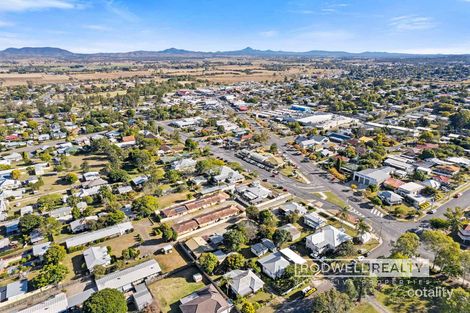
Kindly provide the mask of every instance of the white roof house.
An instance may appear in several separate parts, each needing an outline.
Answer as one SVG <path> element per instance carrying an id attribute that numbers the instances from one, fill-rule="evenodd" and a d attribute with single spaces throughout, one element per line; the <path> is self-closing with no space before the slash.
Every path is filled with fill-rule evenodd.
<path id="1" fill-rule="evenodd" d="M 284 213 L 284 214 L 288 215 L 293 213 L 297 213 L 298 214 L 303 215 L 307 213 L 307 209 L 302 205 L 296 202 L 291 201 L 281 205 L 280 208 Z"/>
<path id="2" fill-rule="evenodd" d="M 213 178 L 217 183 L 224 182 L 224 181 L 228 183 L 236 183 L 244 180 L 244 176 L 238 172 L 229 167 L 225 166 L 221 166 L 223 167 L 220 167 L 220 172 L 219 174 L 214 176 Z"/>
<path id="3" fill-rule="evenodd" d="M 93 272 L 95 266 L 102 265 L 100 266 L 105 266 L 110 264 L 111 262 L 111 257 L 108 253 L 107 247 L 90 247 L 83 252 L 83 254 L 87 268 L 90 272 Z"/>
<path id="4" fill-rule="evenodd" d="M 67 297 L 65 293 L 61 292 L 53 297 L 33 306 L 27 308 L 17 312 L 20 313 L 58 313 L 65 312 L 68 308 L 68 302 Z"/>
<path id="5" fill-rule="evenodd" d="M 352 240 L 352 238 L 348 235 L 342 231 L 330 225 L 329 225 L 310 235 L 306 239 L 306 247 L 310 249 L 315 253 L 319 254 L 331 249 L 335 249 L 344 242 Z"/>
<path id="6" fill-rule="evenodd" d="M 139 283 L 150 277 L 154 277 L 160 273 L 161 273 L 161 269 L 158 263 L 153 259 L 144 262 L 137 265 L 123 270 L 114 272 L 96 280 L 96 285 L 99 290 L 110 288 L 117 289 L 122 291 L 126 291 L 132 289 L 132 284 Z"/>
<path id="7" fill-rule="evenodd" d="M 45 242 L 47 243 L 36 244 L 32 246 L 33 256 L 40 257 L 44 255 L 49 248 L 51 244 L 51 242 Z"/>
<path id="8" fill-rule="evenodd" d="M 414 182 L 409 182 L 402 185 L 397 189 L 397 193 L 403 195 L 416 195 L 422 190 L 426 187 L 422 185 Z"/>
<path id="9" fill-rule="evenodd" d="M 390 178 L 390 174 L 393 172 L 393 168 L 389 167 L 381 167 L 383 168 L 375 169 L 366 169 L 358 172 L 354 172 L 353 180 L 363 185 L 377 185 L 377 186 L 383 183 L 386 179 Z"/>
<path id="10" fill-rule="evenodd" d="M 236 294 L 242 296 L 246 296 L 250 294 L 255 293 L 264 286 L 264 282 L 254 273 L 250 270 L 234 270 L 224 275 L 224 277 L 230 278 L 229 285 L 232 291 Z"/>
<path id="11" fill-rule="evenodd" d="M 314 212 L 310 212 L 310 213 L 304 215 L 303 218 L 304 223 L 309 226 L 315 229 L 316 228 L 318 228 L 322 226 L 326 223 L 326 219 Z"/>
<path id="12" fill-rule="evenodd" d="M 123 235 L 127 232 L 133 229 L 132 222 L 126 222 L 118 224 L 105 228 L 94 231 L 81 234 L 70 238 L 65 241 L 66 247 L 69 248 L 79 246 L 101 239 L 114 236 Z"/>
<path id="13" fill-rule="evenodd" d="M 258 261 L 260 264 L 264 273 L 273 279 L 281 277 L 285 269 L 291 264 L 280 252 L 276 252 L 259 259 Z"/>
<path id="14" fill-rule="evenodd" d="M 299 255 L 289 248 L 284 248 L 279 251 L 286 259 L 293 263 L 301 265 L 301 264 L 305 264 L 307 261 Z"/>

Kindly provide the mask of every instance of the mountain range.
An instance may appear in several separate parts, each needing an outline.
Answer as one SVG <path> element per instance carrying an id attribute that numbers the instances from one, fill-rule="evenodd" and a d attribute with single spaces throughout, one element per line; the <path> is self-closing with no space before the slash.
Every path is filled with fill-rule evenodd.
<path id="1" fill-rule="evenodd" d="M 303 52 L 280 51 L 268 50 L 259 50 L 248 47 L 242 50 L 209 52 L 185 50 L 183 49 L 171 48 L 159 51 L 139 51 L 108 53 L 92 53 L 88 54 L 74 53 L 63 49 L 52 47 L 25 47 L 21 48 L 8 48 L 0 52 L 0 59 L 5 60 L 12 60 L 29 58 L 73 60 L 80 61 L 107 60 L 126 60 L 177 58 L 199 58 L 222 57 L 259 57 L 272 58 L 281 57 L 286 58 L 290 57 L 305 58 L 352 58 L 375 59 L 434 58 L 459 58 L 470 59 L 470 54 L 460 55 L 430 54 L 412 54 L 400 53 L 378 52 L 368 52 L 354 53 L 342 51 L 334 51 L 314 50 Z"/>

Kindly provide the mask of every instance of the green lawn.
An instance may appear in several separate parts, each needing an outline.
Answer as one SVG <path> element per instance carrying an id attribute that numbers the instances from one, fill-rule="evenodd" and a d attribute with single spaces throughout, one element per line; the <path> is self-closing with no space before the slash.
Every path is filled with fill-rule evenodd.
<path id="1" fill-rule="evenodd" d="M 192 267 L 167 278 L 155 282 L 149 285 L 150 291 L 157 300 L 158 304 L 163 312 L 179 312 L 179 300 L 192 293 L 204 287 L 206 285 L 202 282 L 194 282 L 192 279 L 192 275 L 198 272 L 196 268 Z"/>
<path id="2" fill-rule="evenodd" d="M 327 198 L 325 200 L 339 207 L 345 207 L 347 204 L 340 198 L 337 195 L 330 191 L 326 191 L 324 192 L 316 192 L 315 194 L 319 197 L 323 199 L 322 194 Z"/>

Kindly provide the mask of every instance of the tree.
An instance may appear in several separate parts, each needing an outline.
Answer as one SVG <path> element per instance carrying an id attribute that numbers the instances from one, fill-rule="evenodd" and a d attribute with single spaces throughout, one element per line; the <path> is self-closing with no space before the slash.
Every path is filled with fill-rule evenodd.
<path id="1" fill-rule="evenodd" d="M 348 295 L 342 293 L 338 291 L 334 288 L 333 288 L 328 291 L 321 293 L 313 299 L 312 308 L 312 313 L 347 313 L 352 307 L 352 303 Z"/>
<path id="2" fill-rule="evenodd" d="M 185 149 L 191 152 L 198 148 L 198 142 L 189 138 L 185 140 Z"/>
<path id="3" fill-rule="evenodd" d="M 293 240 L 291 235 L 287 230 L 283 229 L 276 229 L 276 230 L 273 235 L 273 240 L 276 244 L 279 247 L 286 242 Z"/>
<path id="4" fill-rule="evenodd" d="M 406 232 L 399 237 L 393 247 L 392 252 L 393 254 L 398 253 L 410 258 L 417 255 L 417 251 L 419 246 L 419 237 L 415 234 L 410 232 Z"/>
<path id="5" fill-rule="evenodd" d="M 66 255 L 66 251 L 64 247 L 56 244 L 52 244 L 45 253 L 43 257 L 46 264 L 50 264 L 55 265 L 59 264 L 65 257 Z"/>
<path id="6" fill-rule="evenodd" d="M 115 289 L 106 288 L 99 291 L 93 294 L 84 302 L 83 309 L 84 313 L 107 313 L 111 312 L 116 313 L 127 313 L 127 305 L 126 300 L 123 294 L 119 291 Z"/>
<path id="7" fill-rule="evenodd" d="M 246 261 L 244 257 L 239 253 L 233 253 L 229 255 L 228 255 L 226 259 L 226 263 L 229 268 L 233 270 L 242 268 L 245 264 Z"/>
<path id="8" fill-rule="evenodd" d="M 162 238 L 167 241 L 171 241 L 176 240 L 177 236 L 177 234 L 168 224 L 164 223 L 160 226 L 160 229 L 162 233 Z"/>
<path id="9" fill-rule="evenodd" d="M 212 274 L 214 270 L 218 265 L 218 258 L 212 253 L 203 253 L 199 258 L 199 262 L 206 273 L 207 272 L 208 274 Z"/>
<path id="10" fill-rule="evenodd" d="M 126 182 L 129 180 L 129 176 L 127 172 L 125 170 L 117 168 L 110 168 L 107 174 L 108 178 L 111 183 L 122 182 Z"/>
<path id="11" fill-rule="evenodd" d="M 274 144 L 271 144 L 270 149 L 270 153 L 275 154 L 278 152 L 278 147 L 276 143 L 272 143 Z"/>
<path id="12" fill-rule="evenodd" d="M 43 220 L 40 228 L 43 233 L 49 235 L 49 236 L 56 235 L 60 234 L 60 233 L 62 229 L 62 223 L 54 217 L 51 216 L 44 219 Z"/>
<path id="13" fill-rule="evenodd" d="M 98 277 L 104 276 L 106 273 L 106 267 L 102 265 L 97 265 L 93 267 L 93 273 L 95 276 L 95 278 Z"/>
<path id="14" fill-rule="evenodd" d="M 61 194 L 53 193 L 55 194 L 50 194 L 42 196 L 38 199 L 37 204 L 38 208 L 42 211 L 48 211 L 62 204 L 62 196 Z"/>
<path id="15" fill-rule="evenodd" d="M 470 110 L 467 110 L 463 109 L 453 114 L 449 117 L 450 126 L 455 130 L 468 129 L 470 128 Z"/>
<path id="16" fill-rule="evenodd" d="M 452 313 L 470 312 L 470 292 L 468 292 L 464 289 L 459 287 L 452 290 L 450 297 L 444 297 L 441 307 L 441 312 Z"/>
<path id="17" fill-rule="evenodd" d="M 91 167 L 90 166 L 88 161 L 84 161 L 80 166 L 81 169 L 83 173 L 89 172 Z"/>
<path id="18" fill-rule="evenodd" d="M 133 201 L 132 206 L 133 211 L 135 211 L 139 216 L 144 217 L 150 216 L 158 207 L 158 200 L 156 197 L 147 195 L 147 196 L 140 197 Z"/>
<path id="19" fill-rule="evenodd" d="M 336 254 L 339 256 L 346 256 L 354 254 L 355 250 L 354 248 L 354 244 L 350 241 L 346 241 L 339 245 L 336 251 Z"/>
<path id="20" fill-rule="evenodd" d="M 149 151 L 140 149 L 135 149 L 130 152 L 129 157 L 129 163 L 136 168 L 141 172 L 147 170 L 150 166 L 154 164 L 152 155 Z"/>
<path id="21" fill-rule="evenodd" d="M 228 231 L 223 235 L 226 248 L 230 251 L 239 251 L 242 245 L 246 244 L 247 240 L 243 232 L 242 232 L 238 230 L 234 229 Z"/>
<path id="22" fill-rule="evenodd" d="M 241 313 L 256 313 L 256 310 L 253 304 L 249 302 L 245 301 L 242 306 L 241 311 Z"/>
<path id="23" fill-rule="evenodd" d="M 382 203 L 381 199 L 377 196 L 376 196 L 372 198 L 371 201 L 374 205 L 379 206 L 383 205 L 382 204 Z"/>
<path id="24" fill-rule="evenodd" d="M 19 179 L 21 175 L 21 171 L 19 169 L 15 169 L 11 171 L 11 175 L 10 173 L 12 179 L 17 180 Z"/>
<path id="25" fill-rule="evenodd" d="M 349 296 L 350 300 L 354 301 L 357 299 L 358 295 L 358 293 L 355 285 L 353 280 L 351 279 L 347 279 L 344 284 L 345 286 L 345 293 Z"/>
<path id="26" fill-rule="evenodd" d="M 433 251 L 435 256 L 434 260 L 434 264 L 440 267 L 441 271 L 448 276 L 455 277 L 462 274 L 463 270 L 461 260 L 461 251 L 459 245 L 443 232 L 439 230 L 427 230 L 423 232 L 422 239 L 424 244 L 427 249 Z"/>
<path id="27" fill-rule="evenodd" d="M 19 221 L 19 228 L 22 234 L 27 235 L 33 230 L 40 227 L 42 223 L 43 219 L 43 217 L 39 215 L 28 214 L 23 216 L 22 216 Z"/>
<path id="28" fill-rule="evenodd" d="M 356 223 L 356 228 L 358 235 L 362 235 L 369 231 L 370 228 L 368 224 L 366 223 L 364 218 L 360 218 L 357 224 Z"/>
<path id="29" fill-rule="evenodd" d="M 128 260 L 135 259 L 140 255 L 140 250 L 137 249 L 132 247 L 130 247 L 123 250 L 122 251 L 122 257 L 124 260 Z"/>
<path id="30" fill-rule="evenodd" d="M 69 184 L 73 184 L 78 181 L 78 175 L 75 173 L 69 173 L 65 176 L 64 180 Z"/>
<path id="31" fill-rule="evenodd" d="M 181 179 L 181 174 L 176 170 L 170 170 L 165 173 L 165 177 L 170 183 L 174 183 Z"/>
<path id="32" fill-rule="evenodd" d="M 32 282 L 35 288 L 41 288 L 52 284 L 56 284 L 63 280 L 68 273 L 67 267 L 61 264 L 48 264 L 42 268 L 38 275 L 33 278 Z"/>
<path id="33" fill-rule="evenodd" d="M 276 226 L 278 221 L 274 214 L 269 210 L 264 210 L 259 213 L 259 222 L 264 225 L 270 227 L 274 227 Z"/>
<path id="34" fill-rule="evenodd" d="M 447 208 L 446 212 L 444 215 L 447 219 L 449 222 L 451 230 L 453 234 L 457 234 L 462 224 L 462 219 L 464 218 L 464 214 L 463 210 L 459 207 L 455 207 L 453 211 L 451 208 Z"/>

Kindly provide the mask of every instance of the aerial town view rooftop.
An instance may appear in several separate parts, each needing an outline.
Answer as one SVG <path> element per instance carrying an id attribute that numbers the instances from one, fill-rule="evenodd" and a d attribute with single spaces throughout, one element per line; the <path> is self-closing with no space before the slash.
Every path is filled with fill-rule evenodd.
<path id="1" fill-rule="evenodd" d="M 0 0 L 0 312 L 11 313 L 123 313 L 127 312 L 216 313 L 348 313 L 470 313 L 470 0 L 391 1 L 328 0 L 308 1 L 234 1 Z"/>

